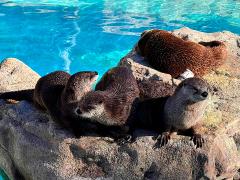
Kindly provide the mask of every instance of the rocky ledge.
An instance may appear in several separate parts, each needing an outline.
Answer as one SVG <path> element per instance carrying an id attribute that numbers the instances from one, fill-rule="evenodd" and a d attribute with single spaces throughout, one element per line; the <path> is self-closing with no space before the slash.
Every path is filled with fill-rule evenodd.
<path id="1" fill-rule="evenodd" d="M 221 179 L 232 178 L 239 179 L 237 172 L 240 167 L 240 90 L 240 37 L 229 32 L 213 33 L 209 34 L 195 31 L 187 28 L 183 28 L 173 32 L 178 36 L 183 37 L 197 42 L 202 41 L 219 40 L 223 41 L 227 44 L 229 52 L 229 56 L 226 64 L 217 70 L 204 77 L 212 86 L 212 96 L 207 110 L 205 114 L 204 125 L 204 130 L 208 140 L 202 149 L 196 149 L 188 137 L 176 136 L 168 145 L 156 150 L 152 149 L 154 142 L 151 136 L 139 136 L 135 143 L 120 146 L 113 142 L 112 139 L 104 137 L 83 137 L 79 139 L 74 138 L 71 134 L 54 123 L 47 114 L 38 110 L 31 104 L 25 101 L 17 102 L 10 102 L 0 101 L 0 166 L 9 175 L 10 179 L 97 179 Z M 2 62 L 0 66 L 0 92 L 32 88 L 40 76 L 18 60 L 10 58 Z M 136 78 L 140 81 L 151 78 L 168 83 L 171 85 L 179 83 L 179 80 L 172 80 L 170 75 L 161 73 L 152 69 L 143 61 L 142 57 L 138 56 L 133 49 L 128 55 L 121 60 L 119 64 L 131 68 Z M 137 134 L 146 134 L 138 129 Z"/>

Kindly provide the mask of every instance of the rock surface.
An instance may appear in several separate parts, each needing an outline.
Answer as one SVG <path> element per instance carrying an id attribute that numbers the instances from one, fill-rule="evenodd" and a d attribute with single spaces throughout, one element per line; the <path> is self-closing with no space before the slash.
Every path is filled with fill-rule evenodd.
<path id="1" fill-rule="evenodd" d="M 26 65 L 17 59 L 13 58 L 8 58 L 4 60 L 3 61 L 0 65 L 0 92 L 14 91 L 27 89 L 31 89 L 35 87 L 36 80 L 37 81 L 40 77 L 39 75 Z"/>
<path id="2" fill-rule="evenodd" d="M 216 71 L 204 77 L 213 87 L 212 91 L 213 93 L 208 109 L 205 116 L 205 130 L 208 141 L 202 149 L 196 149 L 191 141 L 189 141 L 189 137 L 177 136 L 166 146 L 157 150 L 152 149 L 154 142 L 150 136 L 139 136 L 135 143 L 121 146 L 119 146 L 109 138 L 99 137 L 83 137 L 79 139 L 74 138 L 71 134 L 51 121 L 50 117 L 45 113 L 38 110 L 28 102 L 22 101 L 16 104 L 9 104 L 4 101 L 0 101 L 0 165 L 11 179 L 85 179 L 160 179 L 217 179 L 232 178 L 235 175 L 240 167 L 239 143 L 240 133 L 240 94 L 239 90 L 240 86 L 239 72 L 237 69 L 240 65 L 240 49 L 238 46 L 237 41 L 240 37 L 228 32 L 210 34 L 197 32 L 186 28 L 173 32 L 181 37 L 186 37 L 195 41 L 206 41 L 214 39 L 219 39 L 225 41 L 231 53 L 230 54 L 227 63 Z M 15 69 L 19 61 L 12 60 L 9 64 L 4 62 L 0 67 L 5 63 L 5 68 L 0 70 L 0 78 L 4 77 L 4 82 L 0 80 L 0 90 L 5 91 L 23 89 L 34 86 L 39 76 L 35 73 L 26 68 L 27 73 L 22 73 L 25 68 L 12 75 L 10 69 Z M 127 66 L 132 69 L 134 74 L 139 81 L 146 79 L 154 79 L 163 81 L 172 85 L 180 82 L 177 80 L 172 80 L 170 75 L 164 74 L 149 68 L 144 60 L 133 51 L 120 61 L 120 65 Z M 23 84 L 19 83 L 15 85 L 20 80 L 26 80 Z M 147 134 L 139 130 L 137 134 Z"/>

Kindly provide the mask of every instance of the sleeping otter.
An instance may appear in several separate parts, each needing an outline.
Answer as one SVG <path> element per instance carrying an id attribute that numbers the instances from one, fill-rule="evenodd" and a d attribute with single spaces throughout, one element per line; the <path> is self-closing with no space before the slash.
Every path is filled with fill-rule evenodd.
<path id="1" fill-rule="evenodd" d="M 201 42 L 197 43 L 185 40 L 175 36 L 167 31 L 154 29 L 155 30 L 144 31 L 137 45 L 137 50 L 149 63 L 155 69 L 165 73 L 171 74 L 173 78 L 177 78 L 177 77 L 188 69 L 192 71 L 198 77 L 202 76 L 207 73 L 211 70 L 214 70 L 224 63 L 226 59 L 227 55 L 227 49 L 225 45 L 221 41 Z"/>

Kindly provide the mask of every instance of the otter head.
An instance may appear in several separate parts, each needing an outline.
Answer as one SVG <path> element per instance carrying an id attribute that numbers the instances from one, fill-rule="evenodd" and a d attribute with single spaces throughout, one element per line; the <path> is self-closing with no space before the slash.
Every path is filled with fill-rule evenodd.
<path id="1" fill-rule="evenodd" d="M 81 99 L 83 95 L 92 90 L 92 87 L 93 85 L 96 81 L 98 77 L 98 73 L 94 71 L 85 71 L 83 72 L 79 72 L 72 75 L 68 81 L 67 84 L 64 89 L 62 95 L 62 103 L 68 103 L 76 101 Z"/>
<path id="2" fill-rule="evenodd" d="M 84 72 L 79 72 L 72 75 L 68 81 L 66 88 L 74 90 L 81 92 L 86 92 L 90 91 L 93 85 L 96 81 L 98 77 L 98 73 L 95 71 L 82 71 Z"/>
<path id="3" fill-rule="evenodd" d="M 78 116 L 75 111 L 78 106 L 79 108 L 79 102 L 86 93 L 92 90 L 92 87 L 95 82 L 96 82 L 98 75 L 98 73 L 93 71 L 87 71 L 83 72 L 79 72 L 71 76 L 66 85 L 62 93 L 61 98 L 60 105 L 61 103 L 61 109 L 62 113 L 68 116 L 74 116 L 72 117 Z"/>
<path id="4" fill-rule="evenodd" d="M 161 31 L 156 29 L 150 29 L 152 30 L 147 30 L 143 31 L 143 33 L 141 35 L 140 39 L 137 44 L 136 48 L 136 52 L 142 56 L 145 56 L 146 55 L 145 51 L 145 47 L 147 43 L 147 42 L 152 36 L 153 35 L 157 32 Z"/>
<path id="5" fill-rule="evenodd" d="M 202 79 L 194 77 L 193 78 L 189 78 L 181 82 L 176 89 L 174 94 L 177 98 L 179 95 L 179 98 L 184 98 L 185 101 L 191 103 L 195 103 L 206 100 L 208 98 L 209 94 L 209 84 Z"/>
<path id="6" fill-rule="evenodd" d="M 84 96 L 80 101 L 79 105 L 80 106 L 75 109 L 75 113 L 79 116 L 84 118 L 88 118 L 92 120 L 96 120 L 103 116 L 105 111 L 104 102 L 105 97 L 101 91 L 91 91 L 84 95 Z"/>
<path id="7" fill-rule="evenodd" d="M 115 125 L 119 122 L 114 121 L 112 117 L 112 113 L 110 109 L 109 110 L 107 104 L 110 102 L 105 102 L 110 100 L 111 101 L 107 95 L 102 91 L 93 91 L 88 93 L 82 98 L 82 99 L 80 102 L 80 106 L 75 111 L 80 117 L 85 118 L 93 122 L 95 122 L 108 126 Z"/>

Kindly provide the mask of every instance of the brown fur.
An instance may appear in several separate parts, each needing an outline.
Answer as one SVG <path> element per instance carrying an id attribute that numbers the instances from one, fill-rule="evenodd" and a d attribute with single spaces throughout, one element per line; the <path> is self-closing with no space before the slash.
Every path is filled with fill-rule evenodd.
<path id="1" fill-rule="evenodd" d="M 212 70 L 214 70 L 224 63 L 226 59 L 227 55 L 227 51 L 226 47 L 223 43 L 219 41 L 203 42 L 197 43 L 181 39 L 166 31 L 162 30 L 158 30 L 154 29 L 143 33 L 141 38 L 138 43 L 138 50 L 141 55 L 144 56 L 152 67 L 162 72 L 170 74 L 175 78 L 182 74 L 186 69 L 190 69 L 196 76 L 202 76 Z"/>
<path id="2" fill-rule="evenodd" d="M 146 128 L 150 129 L 155 130 L 161 133 L 158 139 L 157 147 L 166 144 L 170 138 L 170 134 L 173 132 L 186 132 L 193 137 L 194 142 L 198 147 L 202 146 L 203 141 L 201 135 L 200 126 L 205 109 L 206 108 L 207 100 L 200 95 L 204 92 L 209 92 L 209 86 L 206 82 L 199 78 L 189 78 L 180 83 L 172 96 L 161 97 L 155 98 L 146 99 L 139 102 L 136 110 L 136 114 L 134 122 L 134 127 Z M 183 88 L 187 88 L 185 87 L 188 86 L 188 92 L 183 91 Z M 194 97 L 194 99 L 191 98 Z M 195 99 L 200 98 L 201 99 Z"/>
<path id="3" fill-rule="evenodd" d="M 95 91 L 90 92 L 85 95 L 81 101 L 81 110 L 83 114 L 91 111 L 95 107 L 93 106 L 103 107 L 104 111 L 101 115 L 97 115 L 97 117 L 90 117 L 90 120 L 98 122 L 108 126 L 122 126 L 126 123 L 131 112 L 132 105 L 136 98 L 139 97 L 139 91 L 137 83 L 132 73 L 128 68 L 124 67 L 115 67 L 107 72 L 102 78 L 96 86 Z"/>
<path id="4" fill-rule="evenodd" d="M 65 72 L 61 71 L 55 71 L 39 79 L 34 90 L 28 90 L 29 95 L 24 91 L 9 93 L 6 95 L 1 95 L 1 98 L 8 99 L 12 99 L 23 100 L 25 96 L 26 98 L 31 101 L 39 108 L 47 111 L 56 122 L 67 128 L 71 130 L 76 134 L 82 133 L 77 131 L 82 128 L 79 122 L 80 122 L 78 114 L 76 113 L 76 109 L 79 105 L 79 101 L 85 93 L 91 90 L 91 87 L 97 76 L 97 72 L 80 72 L 75 74 L 71 76 L 71 75 Z"/>
<path id="5" fill-rule="evenodd" d="M 143 99 L 156 98 L 169 96 L 173 94 L 175 89 L 175 86 L 173 86 L 168 83 L 166 83 L 162 81 L 151 79 L 147 79 L 149 80 L 143 80 L 138 82 L 138 84 L 140 92 L 140 99 Z"/>

